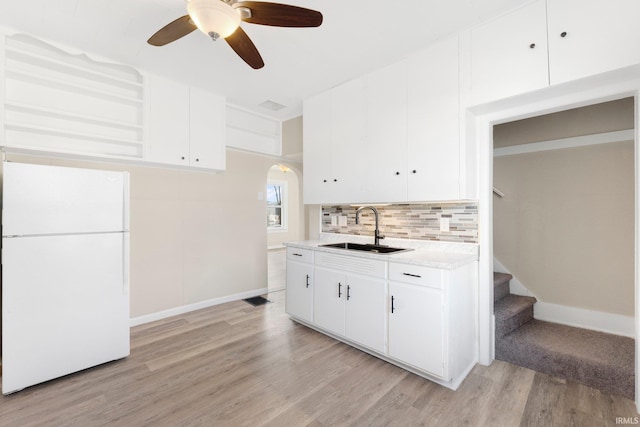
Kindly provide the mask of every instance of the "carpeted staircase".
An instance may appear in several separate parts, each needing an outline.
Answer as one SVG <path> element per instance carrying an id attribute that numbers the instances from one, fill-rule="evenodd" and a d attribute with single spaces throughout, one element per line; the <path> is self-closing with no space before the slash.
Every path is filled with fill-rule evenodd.
<path id="1" fill-rule="evenodd" d="M 578 382 L 603 391 L 633 399 L 635 386 L 634 361 L 635 344 L 634 339 L 593 331 L 533 319 L 533 307 L 536 302 L 535 298 L 516 295 L 510 293 L 509 285 L 512 275 L 503 273 L 494 273 L 494 312 L 496 320 L 496 359 L 502 360 L 554 376 Z"/>

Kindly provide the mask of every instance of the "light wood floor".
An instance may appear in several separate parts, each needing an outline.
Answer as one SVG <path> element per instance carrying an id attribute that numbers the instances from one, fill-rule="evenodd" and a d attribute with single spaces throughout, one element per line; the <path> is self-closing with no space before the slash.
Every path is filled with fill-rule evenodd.
<path id="1" fill-rule="evenodd" d="M 279 290 L 284 289 L 286 285 L 286 248 L 274 249 L 268 250 L 268 255 L 267 259 L 268 263 L 268 291 L 273 292 Z"/>
<path id="2" fill-rule="evenodd" d="M 0 398 L 0 426 L 227 426 L 384 426 L 589 426 L 616 425 L 616 417 L 637 417 L 634 402 L 498 361 L 487 367 L 477 365 L 456 393 L 290 321 L 284 313 L 284 292 L 269 294 L 272 303 L 255 308 L 240 300 L 134 328 L 132 332 L 132 349 L 130 357 Z"/>

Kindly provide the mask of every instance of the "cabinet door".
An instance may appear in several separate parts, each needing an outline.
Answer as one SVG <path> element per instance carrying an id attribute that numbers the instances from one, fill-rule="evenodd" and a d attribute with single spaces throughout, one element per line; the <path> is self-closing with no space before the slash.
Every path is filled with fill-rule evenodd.
<path id="1" fill-rule="evenodd" d="M 313 265 L 291 261 L 287 261 L 286 270 L 286 311 L 288 314 L 310 322 L 313 321 Z"/>
<path id="2" fill-rule="evenodd" d="M 445 334 L 443 317 L 443 298 L 441 290 L 427 287 L 394 282 L 389 282 L 389 293 L 392 300 L 392 309 L 389 315 L 389 355 L 392 357 L 419 368 L 444 379 L 444 340 Z"/>
<path id="3" fill-rule="evenodd" d="M 640 63 L 640 1 L 636 0 L 548 0 L 549 55 L 550 79 L 552 85 Z"/>
<path id="4" fill-rule="evenodd" d="M 407 61 L 401 61 L 369 74 L 365 77 L 366 81 L 366 149 L 364 153 L 367 167 L 366 174 L 367 202 L 385 202 L 406 201 L 407 195 L 407 176 L 406 171 L 407 157 Z"/>
<path id="5" fill-rule="evenodd" d="M 314 323 L 318 326 L 336 334 L 345 336 L 345 312 L 346 288 L 345 275 L 340 272 L 320 267 L 315 267 L 314 274 L 314 299 L 313 303 L 314 313 Z"/>
<path id="6" fill-rule="evenodd" d="M 225 99 L 201 89 L 192 87 L 189 92 L 190 136 L 190 166 L 221 170 L 225 170 L 225 141 L 224 137 L 225 121 Z"/>
<path id="7" fill-rule="evenodd" d="M 460 156 L 459 123 L 458 38 L 454 37 L 437 43 L 425 50 L 409 58 L 408 73 L 408 171 L 408 201 L 455 200 L 460 198 Z"/>
<path id="8" fill-rule="evenodd" d="M 546 87 L 549 83 L 548 70 L 546 15 L 545 0 L 538 0 L 471 30 L 472 46 L 472 104 L 478 104 L 519 94 Z"/>
<path id="9" fill-rule="evenodd" d="M 329 196 L 334 186 L 332 174 L 331 155 L 332 146 L 331 109 L 331 92 L 327 91 L 304 101 L 303 108 L 303 154 L 304 176 L 303 188 L 305 204 L 320 204 L 329 202 Z"/>
<path id="10" fill-rule="evenodd" d="M 348 275 L 346 279 L 347 286 L 346 291 L 346 337 L 362 345 L 377 351 L 384 353 L 386 348 L 385 341 L 385 312 L 386 304 L 384 280 Z"/>
<path id="11" fill-rule="evenodd" d="M 154 162 L 187 166 L 189 162 L 189 89 L 186 85 L 150 74 L 148 79 L 149 119 L 149 145 L 148 160 Z"/>
<path id="12" fill-rule="evenodd" d="M 357 202 L 364 189 L 364 169 L 366 148 L 364 142 L 365 107 L 364 102 L 364 78 L 359 78 L 332 89 L 331 125 L 332 129 L 331 154 L 332 178 L 337 181 L 330 183 L 333 188 L 329 201 L 339 203 L 350 203 Z"/>

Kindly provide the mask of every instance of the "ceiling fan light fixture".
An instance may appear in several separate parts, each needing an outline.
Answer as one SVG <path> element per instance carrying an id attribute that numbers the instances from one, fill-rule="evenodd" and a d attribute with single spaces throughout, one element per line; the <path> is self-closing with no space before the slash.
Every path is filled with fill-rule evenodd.
<path id="1" fill-rule="evenodd" d="M 224 38 L 230 36 L 239 27 L 241 20 L 240 16 L 232 7 L 220 0 L 189 0 L 187 6 L 187 10 L 191 19 L 200 30 L 211 37 L 215 40 L 219 37 Z"/>

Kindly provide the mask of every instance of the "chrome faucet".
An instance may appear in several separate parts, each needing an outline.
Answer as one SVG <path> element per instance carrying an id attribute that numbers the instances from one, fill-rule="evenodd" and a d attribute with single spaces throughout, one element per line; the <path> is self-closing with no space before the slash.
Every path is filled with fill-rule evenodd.
<path id="1" fill-rule="evenodd" d="M 374 213 L 375 219 L 374 244 L 376 246 L 380 246 L 380 239 L 384 239 L 384 236 L 380 234 L 379 227 L 379 215 L 378 211 L 375 207 L 371 206 L 363 206 L 358 208 L 356 212 L 355 221 L 356 224 L 359 224 L 359 217 L 362 210 L 366 209 L 370 209 Z"/>

